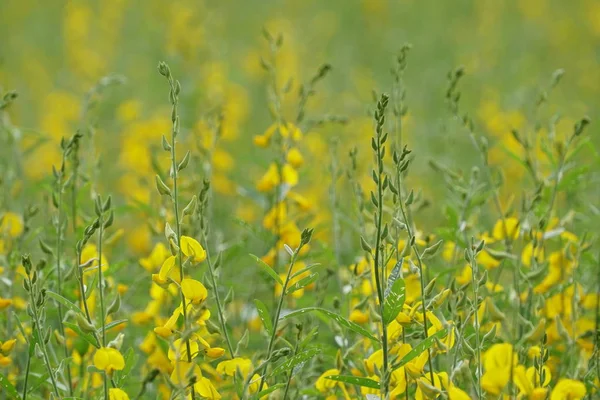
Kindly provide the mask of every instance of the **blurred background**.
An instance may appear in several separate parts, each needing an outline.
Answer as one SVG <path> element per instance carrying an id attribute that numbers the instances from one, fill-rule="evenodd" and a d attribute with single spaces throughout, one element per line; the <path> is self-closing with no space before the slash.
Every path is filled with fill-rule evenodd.
<path id="1" fill-rule="evenodd" d="M 391 71 L 401 46 L 411 44 L 403 84 L 406 93 L 403 137 L 416 155 L 411 184 L 420 189 L 433 205 L 424 211 L 423 222 L 434 227 L 444 211 L 433 200 L 445 192 L 440 175 L 427 166 L 431 159 L 467 172 L 477 157 L 465 131 L 452 118 L 445 101 L 449 71 L 463 65 L 466 75 L 460 84 L 461 111 L 470 114 L 477 132 L 490 137 L 490 162 L 501 165 L 507 182 L 502 194 L 506 199 L 526 176 L 514 156 L 519 150 L 509 131 L 534 131 L 556 117 L 558 134 L 566 135 L 583 115 L 597 116 L 600 79 L 600 2 L 593 0 L 452 1 L 318 0 L 286 1 L 179 1 L 133 0 L 71 1 L 1 0 L 0 5 L 0 86 L 19 92 L 18 105 L 10 109 L 11 123 L 18 127 L 22 146 L 28 156 L 22 172 L 33 182 L 44 181 L 60 158 L 59 139 L 71 136 L 84 121 L 94 126 L 94 139 L 85 162 L 97 165 L 99 191 L 121 193 L 140 207 L 154 198 L 153 171 L 161 134 L 169 132 L 169 111 L 166 84 L 156 71 L 157 61 L 166 60 L 182 83 L 182 116 L 188 147 L 194 147 L 217 109 L 223 116 L 223 137 L 219 145 L 213 180 L 217 192 L 236 195 L 223 205 L 224 213 L 233 207 L 241 218 L 248 221 L 260 214 L 245 199 L 272 159 L 265 151 L 252 145 L 253 137 L 263 133 L 271 123 L 267 94 L 268 76 L 261 67 L 261 58 L 271 59 L 263 30 L 283 37 L 283 46 L 276 59 L 278 84 L 289 85 L 289 100 L 284 100 L 284 110 L 294 113 L 300 83 L 308 81 L 324 63 L 333 68 L 307 106 L 311 117 L 338 116 L 348 119 L 346 124 L 325 124 L 306 131 L 302 150 L 310 153 L 300 179 L 304 192 L 326 215 L 328 188 L 321 181 L 331 161 L 331 140 L 337 138 L 340 170 L 347 168 L 349 148 L 357 146 L 367 182 L 373 93 L 391 92 L 393 79 Z M 103 77 L 118 74 L 126 83 L 102 90 L 101 96 L 86 95 Z M 563 68 L 564 76 L 537 113 L 535 105 L 541 93 L 549 87 L 556 70 Z M 592 169 L 599 165 L 591 147 L 580 156 L 593 160 Z M 92 112 L 85 112 L 86 99 L 99 97 Z M 591 139 L 598 145 L 597 124 L 591 124 Z M 585 190 L 598 194 L 593 180 Z"/>

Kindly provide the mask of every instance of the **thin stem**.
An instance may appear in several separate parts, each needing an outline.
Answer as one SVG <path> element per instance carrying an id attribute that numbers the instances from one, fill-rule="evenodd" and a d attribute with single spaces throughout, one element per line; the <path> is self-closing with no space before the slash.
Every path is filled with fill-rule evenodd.
<path id="1" fill-rule="evenodd" d="M 383 201 L 383 186 L 381 172 L 383 169 L 383 155 L 382 148 L 381 127 L 378 127 L 376 140 L 377 146 L 376 150 L 377 166 L 379 173 L 377 181 L 377 198 L 378 202 L 377 207 L 376 236 L 376 242 L 374 262 L 375 274 L 381 319 L 382 335 L 383 366 L 382 370 L 381 391 L 384 399 L 387 399 L 389 390 L 388 369 L 388 352 L 387 325 L 384 316 L 384 281 L 385 266 L 382 260 L 382 233 Z"/>
<path id="2" fill-rule="evenodd" d="M 476 256 L 473 251 L 472 242 L 471 244 L 467 243 L 472 274 L 474 301 L 475 307 L 474 311 L 475 329 L 476 347 L 477 365 L 476 369 L 477 379 L 477 392 L 478 398 L 482 399 L 481 370 L 482 366 L 481 355 L 481 350 L 480 327 L 478 311 L 479 305 L 479 274 L 478 265 L 476 260 Z"/>
<path id="3" fill-rule="evenodd" d="M 428 331 L 429 329 L 428 324 L 426 304 L 425 285 L 423 272 L 422 257 L 415 242 L 411 246 L 416 257 L 419 270 L 420 286 L 422 297 L 422 308 L 424 332 L 425 339 L 428 339 Z M 413 232 L 407 216 L 402 197 L 403 196 L 399 195 L 400 208 L 407 230 L 409 241 L 413 242 Z M 431 381 L 434 386 L 435 384 L 433 366 L 431 353 L 431 349 L 428 347 L 428 363 Z M 401 194 L 401 185 L 398 189 L 399 194 Z M 400 184 L 402 184 L 402 180 L 400 177 Z"/>
<path id="4" fill-rule="evenodd" d="M 57 282 L 57 290 L 59 295 L 63 297 L 62 288 L 62 280 L 63 282 L 61 265 L 62 245 L 62 227 L 63 223 L 62 218 L 63 192 L 63 170 L 61 169 L 57 184 L 58 188 L 58 205 L 57 210 L 58 212 L 56 233 L 57 237 L 56 240 L 56 260 Z M 59 331 L 63 339 L 63 347 L 65 359 L 69 357 L 68 347 L 65 339 L 65 333 L 63 323 L 63 315 L 62 304 L 58 302 Z M 70 368 L 66 368 L 66 372 L 68 385 L 69 395 L 73 395 L 73 387 Z M 65 161 L 63 157 L 63 166 Z M 29 358 L 28 360 L 28 366 L 29 364 Z"/>
<path id="5" fill-rule="evenodd" d="M 178 103 L 178 89 L 169 71 L 167 78 L 170 86 L 171 94 L 171 102 L 173 107 L 172 120 L 173 123 L 171 133 L 171 170 L 173 186 L 172 198 L 176 229 L 177 253 L 177 260 L 180 273 L 180 279 L 184 280 L 183 254 L 181 248 L 181 228 L 179 208 L 178 197 L 178 167 L 176 155 L 176 137 L 178 133 L 179 126 Z M 189 323 L 187 315 L 187 306 L 185 297 L 183 291 L 180 287 L 180 295 L 182 303 L 182 311 L 184 319 L 184 329 L 186 333 L 189 327 Z M 192 357 L 190 340 L 187 336 L 185 341 L 187 353 L 187 361 L 192 363 Z M 195 391 L 192 385 L 191 396 L 193 400 L 195 399 Z"/>
<path id="6" fill-rule="evenodd" d="M 216 278 L 214 270 L 214 266 L 211 260 L 210 254 L 208 248 L 208 241 L 206 236 L 203 231 L 202 236 L 207 258 L 206 258 L 209 269 L 209 273 L 212 285 L 213 285 L 218 312 L 218 316 L 222 331 L 225 337 L 227 346 L 231 356 L 231 358 L 235 358 L 236 356 L 227 328 L 226 320 L 224 315 L 224 311 L 218 290 Z"/>
<path id="7" fill-rule="evenodd" d="M 292 271 L 298 255 L 304 244 L 302 241 L 300 245 L 292 254 L 290 262 L 280 296 L 279 297 L 275 314 L 273 318 L 273 326 L 267 349 L 266 360 L 270 359 L 277 334 L 277 330 L 282 307 L 288 285 L 291 279 Z M 266 376 L 266 371 L 269 363 L 265 361 L 265 365 L 261 374 L 261 378 L 258 391 L 259 392 L 261 391 L 264 385 Z"/>
<path id="8" fill-rule="evenodd" d="M 102 347 L 106 347 L 105 313 L 104 292 L 103 272 L 102 257 L 102 249 L 103 223 L 102 213 L 99 217 L 98 245 L 98 285 L 100 304 L 100 319 L 102 332 L 101 339 Z M 105 371 L 103 375 L 104 391 L 104 396 L 105 400 L 108 400 L 108 376 Z"/>
<path id="9" fill-rule="evenodd" d="M 56 380 L 50 362 L 45 342 L 43 333 L 40 328 L 41 324 L 40 323 L 39 312 L 34 295 L 34 285 L 29 278 L 30 289 L 29 294 L 30 294 L 31 306 L 34 316 L 33 314 L 36 330 L 40 339 L 38 343 L 43 355 L 45 365 L 51 380 L 54 392 L 57 398 L 60 398 L 59 392 Z"/>
<path id="10" fill-rule="evenodd" d="M 291 385 L 292 375 L 293 377 L 293 371 L 290 371 L 288 375 L 284 393 L 283 400 L 286 400 L 288 395 L 289 389 Z M 300 340 L 300 336 L 302 331 L 300 326 L 296 340 L 296 342 L 292 356 L 292 357 L 296 355 L 298 352 Z"/>
<path id="11" fill-rule="evenodd" d="M 26 400 L 27 396 L 27 391 L 29 375 L 30 370 L 31 358 L 31 353 L 28 349 L 27 365 L 26 363 L 25 377 L 23 389 L 22 394 L 22 400 Z"/>

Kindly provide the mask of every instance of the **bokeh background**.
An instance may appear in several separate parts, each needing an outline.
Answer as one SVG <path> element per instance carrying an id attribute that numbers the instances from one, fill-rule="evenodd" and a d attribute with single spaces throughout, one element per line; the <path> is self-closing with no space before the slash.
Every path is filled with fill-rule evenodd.
<path id="1" fill-rule="evenodd" d="M 94 125 L 93 139 L 87 145 L 84 162 L 96 175 L 90 184 L 101 193 L 114 193 L 123 215 L 132 210 L 151 214 L 158 199 L 153 182 L 156 164 L 166 163 L 155 154 L 162 134 L 169 131 L 169 111 L 166 85 L 155 69 L 159 60 L 166 60 L 183 85 L 181 104 L 186 147 L 196 148 L 215 113 L 223 113 L 223 134 L 215 160 L 212 185 L 221 196 L 214 209 L 221 243 L 239 229 L 239 221 L 257 221 L 265 207 L 253 188 L 273 157 L 252 144 L 254 136 L 263 133 L 271 123 L 266 86 L 269 78 L 261 67 L 261 57 L 269 59 L 269 48 L 262 29 L 283 37 L 283 47 L 276 59 L 278 84 L 290 83 L 290 94 L 284 102 L 284 110 L 293 114 L 300 82 L 308 81 L 323 63 L 333 68 L 307 106 L 311 117 L 336 116 L 347 118 L 347 124 L 328 124 L 306 131 L 302 146 L 307 162 L 301 173 L 301 192 L 311 200 L 322 237 L 329 237 L 328 185 L 323 184 L 331 159 L 331 140 L 339 141 L 337 156 L 341 171 L 348 167 L 348 150 L 357 145 L 365 182 L 369 180 L 372 92 L 390 92 L 393 78 L 390 72 L 400 48 L 406 43 L 412 44 L 404 77 L 408 113 L 404 120 L 404 137 L 416 156 L 410 184 L 421 190 L 431 205 L 419 215 L 425 231 L 444 223 L 444 203 L 435 201 L 446 193 L 440 175 L 429 167 L 430 159 L 467 172 L 478 159 L 465 131 L 451 117 L 445 99 L 449 71 L 464 65 L 466 76 L 461 83 L 461 109 L 473 118 L 477 132 L 490 137 L 490 162 L 502 165 L 506 181 L 501 194 L 507 203 L 527 177 L 511 155 L 520 152 L 509 130 L 533 131 L 536 125 L 547 124 L 553 116 L 561 116 L 555 128 L 559 135 L 568 135 L 578 118 L 598 115 L 600 82 L 600 2 L 593 0 L 450 1 L 318 0 L 286 1 L 176 1 L 136 0 L 68 1 L 1 0 L 0 5 L 0 86 L 19 92 L 18 104 L 10 109 L 11 124 L 17 127 L 27 157 L 21 166 L 28 181 L 46 184 L 27 186 L 33 200 L 48 193 L 50 168 L 60 160 L 59 138 L 71 136 L 83 123 Z M 150 231 L 142 224 L 128 225 L 126 245 L 137 254 L 147 254 L 153 245 Z M 103 90 L 91 112 L 83 114 L 87 94 L 103 77 L 116 74 L 126 82 Z M 549 86 L 554 72 L 562 68 L 566 73 L 537 114 L 533 112 L 540 93 Z M 598 155 L 590 144 L 579 154 L 586 168 L 598 168 Z M 598 182 L 590 178 L 577 189 L 588 192 L 580 200 L 599 198 Z M 599 144 L 597 124 L 590 125 L 591 142 Z M 352 197 L 347 184 L 340 182 L 342 199 Z M 192 163 L 200 178 L 203 173 L 201 158 Z M 348 243 L 356 243 L 357 235 L 345 234 Z M 11 148 L 1 151 L 10 164 Z"/>

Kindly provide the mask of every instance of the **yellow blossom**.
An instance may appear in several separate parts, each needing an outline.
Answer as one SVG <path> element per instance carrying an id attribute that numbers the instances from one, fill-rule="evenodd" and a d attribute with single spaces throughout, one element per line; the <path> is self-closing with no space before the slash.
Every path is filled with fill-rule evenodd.
<path id="1" fill-rule="evenodd" d="M 204 261 L 206 258 L 206 253 L 205 251 L 198 241 L 193 238 L 186 236 L 181 236 L 181 250 L 184 254 L 186 256 L 192 259 L 194 263 L 198 263 Z"/>
<path id="2" fill-rule="evenodd" d="M 115 370 L 121 370 L 125 367 L 125 362 L 123 357 L 120 352 L 116 349 L 108 347 L 102 347 L 96 351 L 93 359 L 94 365 L 97 369 L 102 370 L 109 373 Z"/>
<path id="3" fill-rule="evenodd" d="M 121 389 L 117 388 L 110 388 L 109 391 L 109 400 L 129 400 L 129 397 L 126 392 Z"/>
<path id="4" fill-rule="evenodd" d="M 191 301 L 192 303 L 197 305 L 202 303 L 206 299 L 208 295 L 207 289 L 205 287 L 202 283 L 198 281 L 193 279 L 186 278 L 181 281 L 181 289 L 185 298 Z"/>

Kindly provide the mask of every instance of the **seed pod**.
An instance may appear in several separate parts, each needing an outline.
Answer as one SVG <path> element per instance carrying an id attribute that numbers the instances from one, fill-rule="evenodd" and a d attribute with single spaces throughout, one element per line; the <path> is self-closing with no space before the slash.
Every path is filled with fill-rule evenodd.
<path id="1" fill-rule="evenodd" d="M 117 294 L 113 301 L 109 306 L 106 313 L 108 315 L 115 313 L 119 311 L 121 306 L 121 299 L 119 294 L 117 292 Z"/>
<path id="2" fill-rule="evenodd" d="M 189 163 L 190 157 L 190 151 L 188 150 L 185 155 L 181 162 L 179 163 L 178 167 L 178 171 L 180 171 L 186 168 Z"/>
<path id="3" fill-rule="evenodd" d="M 361 235 L 360 240 L 361 246 L 363 250 L 370 253 L 372 252 L 372 248 L 371 247 Z"/>
<path id="4" fill-rule="evenodd" d="M 162 195 L 166 195 L 171 196 L 171 191 L 168 186 L 164 183 L 158 174 L 155 177 L 156 185 L 158 192 Z"/>
<path id="5" fill-rule="evenodd" d="M 89 321 L 79 314 L 76 314 L 76 321 L 78 326 L 85 332 L 94 332 L 97 330 L 96 329 Z"/>

